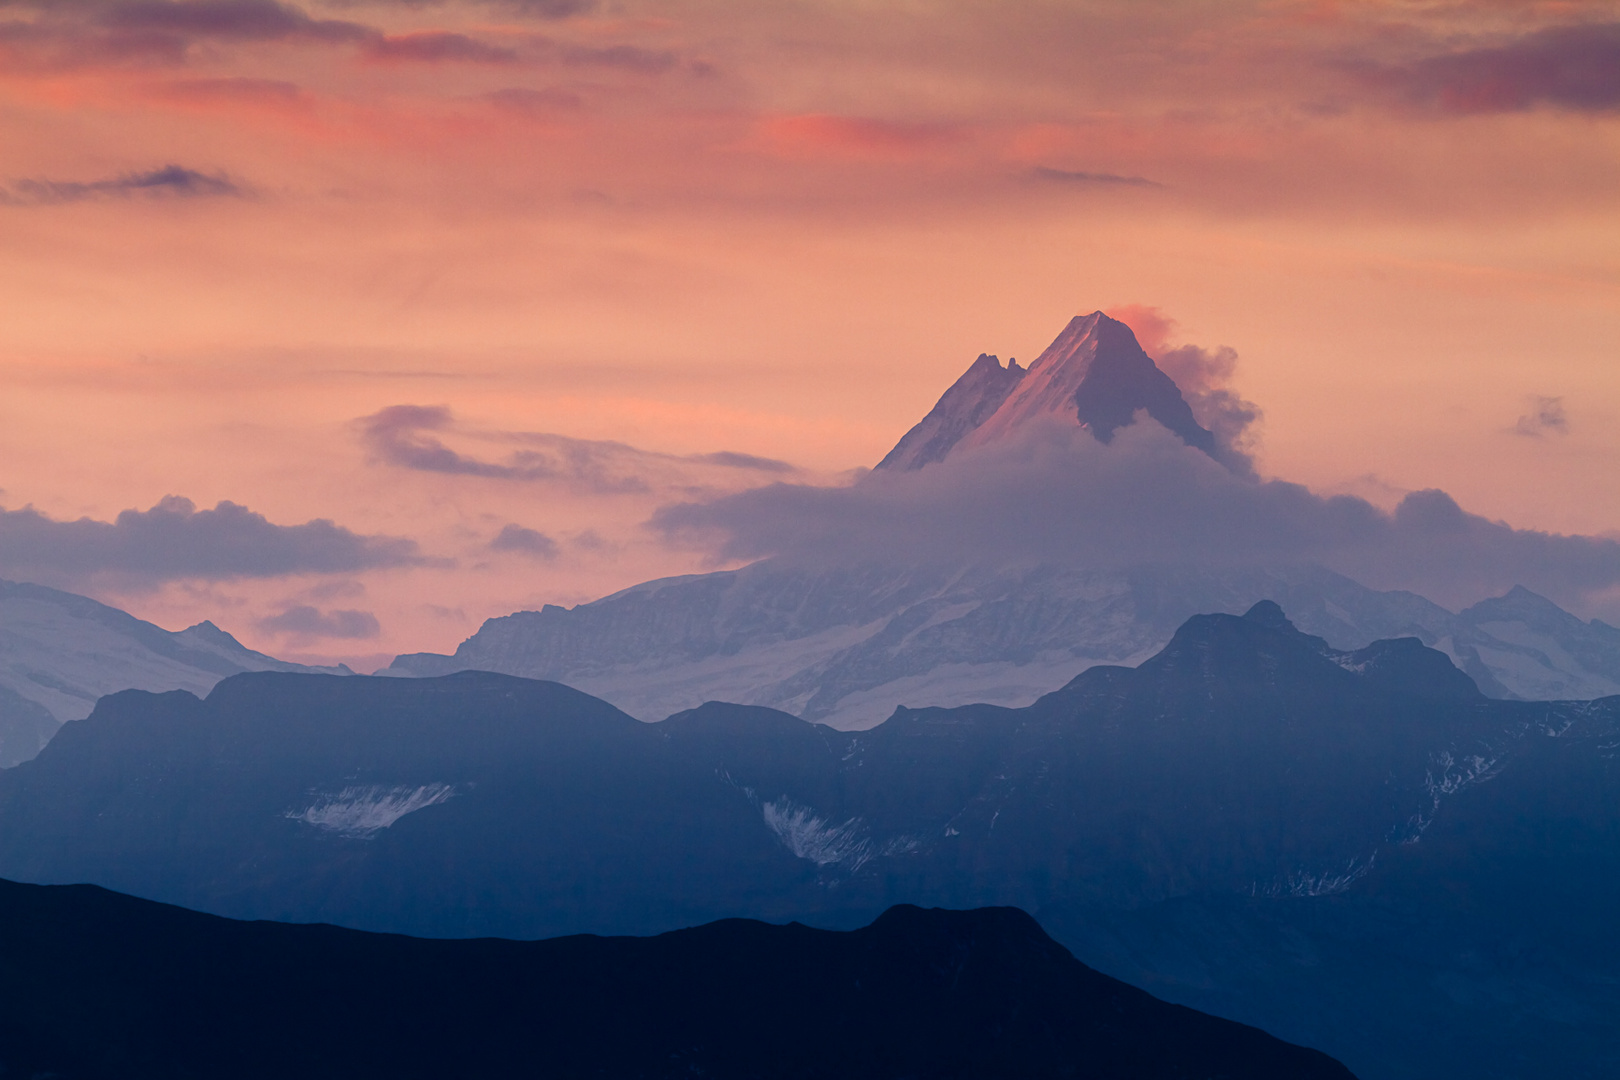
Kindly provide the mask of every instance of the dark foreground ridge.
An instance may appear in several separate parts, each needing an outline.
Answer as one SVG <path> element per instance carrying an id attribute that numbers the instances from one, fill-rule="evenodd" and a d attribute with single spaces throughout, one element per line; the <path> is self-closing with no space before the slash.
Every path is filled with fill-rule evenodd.
<path id="1" fill-rule="evenodd" d="M 50 1075 L 66 1080 L 162 1078 L 551 1077 L 923 1078 L 1074 1077 L 1198 1080 L 1350 1078 L 1350 1072 L 1323 1054 L 1287 1044 L 1257 1030 L 1163 1002 L 1081 965 L 1016 908 L 949 911 L 895 906 L 865 929 L 843 933 L 733 919 L 650 938 L 569 937 L 536 942 L 423 940 L 315 925 L 237 922 L 84 886 L 0 884 L 0 1059 L 5 1075 Z"/>

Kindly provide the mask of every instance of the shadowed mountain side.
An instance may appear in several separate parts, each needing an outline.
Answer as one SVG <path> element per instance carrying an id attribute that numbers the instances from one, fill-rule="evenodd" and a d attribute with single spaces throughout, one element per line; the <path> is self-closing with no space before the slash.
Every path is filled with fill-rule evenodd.
<path id="1" fill-rule="evenodd" d="M 1597 1080 L 1620 1075 L 1620 938 L 1611 930 L 1620 895 L 1620 734 L 1612 727 L 1568 728 L 1536 740 L 1506 768 L 1493 769 L 1445 800 L 1417 843 L 1385 849 L 1371 872 L 1348 888 L 1320 896 L 1189 895 L 1134 908 L 1055 904 L 1040 910 L 1043 925 L 1089 964 L 1175 1002 L 1264 1026 L 1276 1034 L 1335 1052 L 1361 1076 L 1410 1080 L 1449 1074 L 1491 1079 L 1551 1076 Z"/>
<path id="2" fill-rule="evenodd" d="M 1196 616 L 1140 668 L 1095 667 L 1030 706 L 902 710 L 872 730 L 848 734 L 759 707 L 712 703 L 649 725 L 568 687 L 478 672 L 422 680 L 250 674 L 223 681 L 205 702 L 184 694 L 114 694 L 31 761 L 0 774 L 0 875 L 45 883 L 86 881 L 219 913 L 448 936 L 652 932 L 734 915 L 852 928 L 895 903 L 1109 913 L 1061 925 L 1088 963 L 1182 993 L 1177 972 L 1201 964 L 1198 939 L 1169 936 L 1162 957 L 1132 943 L 1159 933 L 1153 914 L 1175 904 L 1240 903 L 1286 944 L 1290 902 L 1359 897 L 1393 862 L 1426 860 L 1458 800 L 1517 791 L 1501 851 L 1462 839 L 1430 887 L 1388 893 L 1391 918 L 1332 931 L 1359 942 L 1360 967 L 1322 966 L 1320 983 L 1263 974 L 1282 970 L 1276 949 L 1256 953 L 1257 986 L 1245 991 L 1236 950 L 1205 966 L 1211 1006 L 1299 1042 L 1299 1024 L 1329 1008 L 1338 1019 L 1306 1028 L 1369 1080 L 1399 1076 L 1415 1061 L 1443 1074 L 1534 1077 L 1513 1060 L 1580 1065 L 1576 1051 L 1489 1012 L 1451 1009 L 1447 991 L 1403 997 L 1420 1018 L 1391 1026 L 1377 988 L 1433 978 L 1399 928 L 1443 923 L 1456 941 L 1489 940 L 1502 922 L 1456 897 L 1507 895 L 1496 876 L 1553 831 L 1610 820 L 1560 800 L 1560 752 L 1609 753 L 1620 743 L 1620 702 L 1515 702 L 1489 699 L 1443 655 L 1405 638 L 1344 652 L 1296 629 L 1274 603 L 1237 615 Z M 1525 957 L 1556 948 L 1557 922 L 1581 910 L 1582 848 L 1553 845 L 1536 880 L 1555 919 L 1522 916 L 1511 947 Z M 1570 1009 L 1613 1027 L 1620 966 L 1597 949 L 1568 952 Z M 1591 798 L 1620 805 L 1613 776 L 1576 770 Z M 1536 994 L 1534 978 L 1509 967 L 1490 994 Z M 1588 882 L 1603 905 L 1620 897 L 1602 873 Z M 1123 953 L 1099 946 L 1093 926 L 1120 939 Z"/>
<path id="3" fill-rule="evenodd" d="M 0 883 L 0 949 L 8 974 L 0 984 L 0 1060 L 10 1072 L 88 1080 L 390 1076 L 401 1079 L 461 1076 L 808 1078 L 1130 1077 L 1145 1080 L 1346 1080 L 1352 1074 L 1322 1054 L 1282 1043 L 1258 1031 L 1168 1004 L 1083 967 L 1016 909 L 953 912 L 895 907 L 864 929 L 843 933 L 733 919 L 649 939 L 573 937 L 543 941 L 429 941 L 314 926 L 233 922 L 81 886 L 42 887 Z"/>

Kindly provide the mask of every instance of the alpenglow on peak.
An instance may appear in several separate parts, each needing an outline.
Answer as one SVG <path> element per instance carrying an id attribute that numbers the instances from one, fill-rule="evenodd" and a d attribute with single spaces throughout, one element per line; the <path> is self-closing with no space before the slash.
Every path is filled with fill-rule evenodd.
<path id="1" fill-rule="evenodd" d="M 1058 337 L 1026 370 L 1013 359 L 1003 368 L 997 356 L 981 354 L 927 415 L 902 438 L 876 468 L 900 471 L 914 470 L 943 459 L 955 449 L 997 442 L 1034 421 L 1055 416 L 1085 426 L 1100 442 L 1109 443 L 1118 429 L 1130 424 L 1137 410 L 1143 410 L 1189 445 L 1213 456 L 1217 447 L 1212 433 L 1199 425 L 1176 383 L 1146 354 L 1127 325 L 1098 311 L 1073 318 Z"/>

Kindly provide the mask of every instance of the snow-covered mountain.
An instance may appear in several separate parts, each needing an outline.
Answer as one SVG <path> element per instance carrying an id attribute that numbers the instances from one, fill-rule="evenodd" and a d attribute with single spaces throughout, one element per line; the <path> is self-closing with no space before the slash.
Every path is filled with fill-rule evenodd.
<path id="1" fill-rule="evenodd" d="M 1149 566 L 1123 571 L 1044 565 L 810 567 L 770 559 L 739 570 L 656 580 L 569 610 L 552 606 L 489 620 L 452 655 L 400 655 L 383 674 L 426 677 L 472 668 L 567 682 L 650 722 L 711 699 L 769 706 L 842 729 L 870 727 L 901 705 L 1029 704 L 1095 663 L 1136 663 L 1162 648 L 1182 621 L 1200 612 L 1242 612 L 1263 598 L 1281 602 L 1304 630 L 1348 650 L 1381 638 L 1410 635 L 1446 652 L 1493 697 L 1590 699 L 1620 692 L 1620 629 L 1583 621 L 1522 588 L 1457 614 L 1410 592 L 1378 592 L 1325 569 L 1302 567 L 1271 570 Z M 1000 440 L 1024 425 L 1054 417 L 1083 425 L 1103 443 L 1142 410 L 1194 447 L 1218 456 L 1215 439 L 1196 419 L 1175 383 L 1145 354 L 1126 325 L 1097 312 L 1075 318 L 1028 369 L 982 354 L 877 467 L 905 473 L 942 460 L 954 450 Z"/>
<path id="2" fill-rule="evenodd" d="M 62 723 L 87 717 L 100 696 L 125 689 L 160 691 L 181 689 L 204 695 L 221 678 L 241 672 L 262 670 L 349 673 L 347 668 L 316 668 L 285 662 L 249 649 L 208 621 L 174 633 L 86 597 L 33 584 L 0 581 L 0 769 L 34 757 Z"/>
<path id="3" fill-rule="evenodd" d="M 1194 447 L 1215 454 L 1215 436 L 1199 424 L 1176 384 L 1143 350 L 1128 326 L 1100 312 L 1074 317 L 1052 344 L 1025 370 L 1013 359 L 1004 369 L 996 356 L 981 354 L 964 375 L 947 390 L 931 412 L 901 439 L 876 468 L 907 472 L 944 459 L 953 449 L 987 445 L 1041 419 L 1056 418 L 1078 423 L 1105 444 L 1141 410 Z"/>
<path id="4" fill-rule="evenodd" d="M 1413 636 L 1447 653 L 1493 697 L 1588 699 L 1620 692 L 1620 629 L 1582 621 L 1523 588 L 1456 614 L 1409 592 L 1380 592 L 1318 567 L 1274 571 L 1149 567 L 1123 572 L 1042 566 L 808 568 L 770 560 L 734 571 L 658 580 L 570 609 L 552 606 L 489 620 L 452 655 L 403 654 L 383 674 L 427 677 L 471 668 L 560 681 L 606 699 L 648 722 L 712 699 L 769 706 L 842 729 L 869 728 L 903 705 L 918 707 L 983 702 L 1013 707 L 1027 705 L 1096 663 L 1135 664 L 1163 647 L 1183 621 L 1200 611 L 1242 612 L 1263 598 L 1282 603 L 1302 629 L 1349 650 L 1381 638 Z"/>

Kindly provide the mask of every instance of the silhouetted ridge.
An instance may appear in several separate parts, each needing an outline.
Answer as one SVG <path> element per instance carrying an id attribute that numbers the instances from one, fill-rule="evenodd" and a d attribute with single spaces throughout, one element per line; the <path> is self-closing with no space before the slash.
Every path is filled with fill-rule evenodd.
<path id="1" fill-rule="evenodd" d="M 733 919 L 646 939 L 575 937 L 533 942 L 429 940 L 367 934 L 329 926 L 234 922 L 83 886 L 40 887 L 0 882 L 0 950 L 7 972 L 0 984 L 0 1056 L 7 1073 L 73 1080 L 211 1080 L 498 1077 L 667 1078 L 694 1076 L 756 1080 L 1129 1077 L 1153 1080 L 1222 1076 L 1234 1080 L 1348 1080 L 1350 1073 L 1325 1055 L 1282 1042 L 1260 1031 L 1162 1002 L 1081 965 L 1021 911 L 893 908 L 864 930 L 835 932 Z"/>

